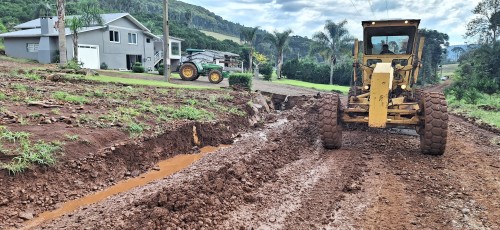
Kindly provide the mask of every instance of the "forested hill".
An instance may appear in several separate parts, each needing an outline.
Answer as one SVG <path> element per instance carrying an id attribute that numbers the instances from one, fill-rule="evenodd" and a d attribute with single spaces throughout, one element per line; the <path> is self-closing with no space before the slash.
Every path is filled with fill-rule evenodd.
<path id="1" fill-rule="evenodd" d="M 240 32 L 243 25 L 228 21 L 204 8 L 176 0 L 169 0 L 169 17 L 171 24 L 171 35 L 185 39 L 183 43 L 183 49 L 192 48 L 213 49 L 233 52 L 238 53 L 242 52 L 240 45 L 229 40 L 219 41 L 214 38 L 201 33 L 199 30 L 211 31 L 240 38 Z M 163 9 L 162 0 L 98 0 L 104 13 L 127 12 L 131 14 L 147 27 L 151 29 L 154 34 L 162 34 L 162 19 Z M 4 24 L 7 30 L 12 30 L 15 25 L 37 18 L 36 9 L 44 0 L 2 0 L 2 4 L 0 4 L 0 22 Z M 285 60 L 288 57 L 306 56 L 308 52 L 310 40 L 304 37 L 294 36 L 290 42 L 290 51 L 285 53 Z M 66 0 L 66 14 L 69 15 L 75 14 L 78 0 Z M 258 51 L 267 55 L 272 55 L 273 51 L 268 48 L 257 46 Z M 56 16 L 56 0 L 47 0 L 52 7 L 52 14 Z M 269 32 L 260 30 L 258 34 L 262 36 Z"/>
<path id="2" fill-rule="evenodd" d="M 181 1 L 171 0 L 170 2 L 169 19 L 175 22 L 184 23 L 191 22 L 191 26 L 202 29 L 221 33 L 238 37 L 242 25 L 228 21 L 202 7 L 189 4 Z M 159 33 L 161 28 L 161 19 L 159 22 L 150 20 L 154 18 L 161 18 L 163 10 L 162 4 L 162 0 L 99 0 L 102 8 L 106 13 L 117 12 L 127 12 L 137 17 L 140 21 L 145 23 L 152 27 L 155 32 Z M 16 0 L 2 0 L 2 4 L 0 4 L 0 17 L 3 24 L 9 29 L 18 24 L 36 18 L 35 12 L 37 7 L 44 0 L 30 0 L 26 1 Z M 68 15 L 75 11 L 74 7 L 77 0 L 67 0 L 67 13 Z M 55 0 L 47 2 L 51 3 L 55 15 Z M 145 16 L 153 16 L 153 18 L 146 18 Z"/>

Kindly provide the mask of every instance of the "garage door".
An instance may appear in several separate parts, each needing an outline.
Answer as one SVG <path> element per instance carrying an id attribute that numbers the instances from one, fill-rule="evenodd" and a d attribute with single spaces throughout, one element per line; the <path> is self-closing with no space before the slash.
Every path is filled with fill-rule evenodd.
<path id="1" fill-rule="evenodd" d="M 83 63 L 83 68 L 94 69 L 100 69 L 99 48 L 99 46 L 93 45 L 85 45 L 79 44 L 78 47 L 78 57 L 79 61 Z"/>

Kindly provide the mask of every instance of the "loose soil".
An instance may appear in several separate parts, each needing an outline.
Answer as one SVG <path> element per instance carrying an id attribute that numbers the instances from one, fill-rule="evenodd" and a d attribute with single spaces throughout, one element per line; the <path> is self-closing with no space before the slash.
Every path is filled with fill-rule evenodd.
<path id="1" fill-rule="evenodd" d="M 500 229 L 500 148 L 498 135 L 482 129 L 455 116 L 450 116 L 447 148 L 443 156 L 421 155 L 419 137 L 414 130 L 400 129 L 377 130 L 356 126 L 344 127 L 342 148 L 338 150 L 324 150 L 319 139 L 317 97 L 301 97 L 294 106 L 285 111 L 271 112 L 256 122 L 252 117 L 253 129 L 245 129 L 249 119 L 240 120 L 228 116 L 229 121 L 218 126 L 201 122 L 194 124 L 200 137 L 225 135 L 219 139 L 204 144 L 234 142 L 230 146 L 209 154 L 180 172 L 82 208 L 34 228 L 39 229 L 339 229 Z M 168 152 L 172 149 L 189 152 L 195 145 L 193 135 L 193 123 L 181 123 L 158 138 L 144 138 L 101 155 L 93 154 L 91 159 L 72 167 L 70 161 L 59 164 L 53 168 L 39 168 L 15 177 L 4 175 L 2 185 L 12 180 L 21 182 L 1 188 L 6 195 L 16 194 L 0 207 L 2 228 L 22 227 L 22 219 L 56 207 L 45 202 L 46 198 L 54 200 L 60 194 L 67 196 L 80 185 L 72 199 L 90 193 L 95 185 L 100 189 L 110 185 L 109 179 L 128 174 L 126 170 L 137 169 L 133 176 L 154 167 L 155 163 L 176 154 Z M 247 111 L 249 115 L 260 111 L 255 106 Z M 90 174 L 93 170 L 100 172 L 94 179 Z M 35 180 L 46 177 L 39 186 Z M 240 103 L 248 105 L 249 97 Z M 39 199 L 46 206 L 36 205 Z M 173 137 L 180 138 L 173 142 L 168 141 Z M 16 186 L 27 189 L 18 191 Z M 58 193 L 52 199 L 51 192 Z M 52 202 L 64 202 L 67 198 Z M 29 199 L 31 194 L 38 199 Z M 90 166 L 91 170 L 80 170 Z M 234 106 L 244 106 L 235 102 Z M 73 183 L 76 179 L 83 183 Z M 66 184 L 68 189 L 61 189 Z"/>

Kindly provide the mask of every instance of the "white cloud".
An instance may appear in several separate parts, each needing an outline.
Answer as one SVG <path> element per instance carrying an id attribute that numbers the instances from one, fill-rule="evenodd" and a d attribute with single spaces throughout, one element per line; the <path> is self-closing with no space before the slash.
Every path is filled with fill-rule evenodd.
<path id="1" fill-rule="evenodd" d="M 410 18 L 421 19 L 421 28 L 433 29 L 450 35 L 450 44 L 463 44 L 466 24 L 473 17 L 471 12 L 480 0 L 441 0 L 370 0 L 317 0 L 313 1 L 307 0 L 228 0 L 224 1 L 212 0 L 186 0 L 186 2 L 206 8 L 227 20 L 251 27 L 258 26 L 269 31 L 291 29 L 298 35 L 310 37 L 316 32 L 322 29 L 326 20 L 339 21 L 347 19 L 350 32 L 356 37 L 361 38 L 362 34 L 361 20 L 378 20 L 400 18 Z"/>

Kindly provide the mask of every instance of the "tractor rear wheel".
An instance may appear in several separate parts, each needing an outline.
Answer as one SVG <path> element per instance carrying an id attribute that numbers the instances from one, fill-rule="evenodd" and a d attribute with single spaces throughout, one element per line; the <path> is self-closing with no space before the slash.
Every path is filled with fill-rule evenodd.
<path id="1" fill-rule="evenodd" d="M 197 79 L 199 74 L 198 71 L 197 67 L 194 64 L 190 63 L 184 63 L 180 68 L 179 73 L 182 80 L 189 81 L 193 81 Z"/>
<path id="2" fill-rule="evenodd" d="M 211 70 L 208 75 L 208 78 L 211 83 L 216 84 L 220 83 L 223 79 L 223 77 L 222 73 L 218 70 Z"/>
<path id="3" fill-rule="evenodd" d="M 447 104 L 445 97 L 442 93 L 421 93 L 420 104 L 422 111 L 421 117 L 423 115 L 422 123 L 419 130 L 421 144 L 421 149 L 422 153 L 432 155 L 440 155 L 444 154 L 447 138 L 448 121 Z"/>
<path id="4" fill-rule="evenodd" d="M 328 95 L 323 95 L 320 101 L 319 116 L 320 128 L 320 132 L 323 145 L 326 149 L 339 149 L 342 145 L 342 132 L 341 117 L 340 109 L 341 105 L 339 96 L 336 94 L 326 94 Z"/>

